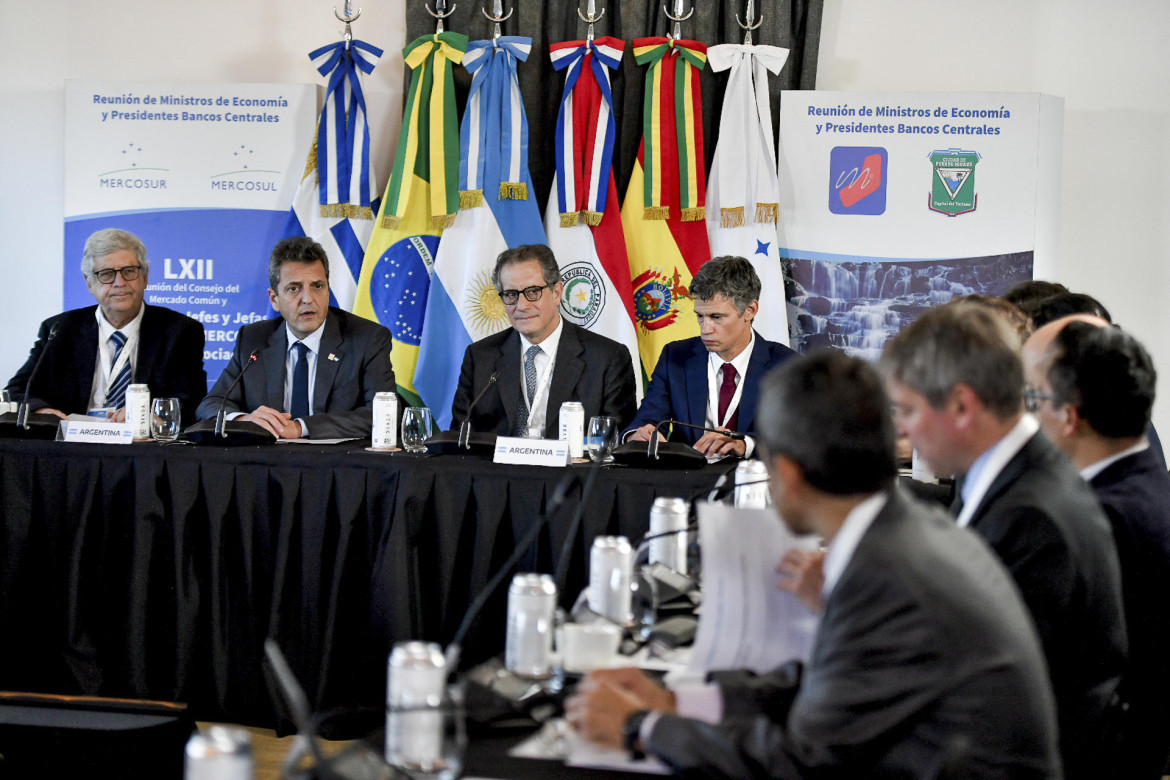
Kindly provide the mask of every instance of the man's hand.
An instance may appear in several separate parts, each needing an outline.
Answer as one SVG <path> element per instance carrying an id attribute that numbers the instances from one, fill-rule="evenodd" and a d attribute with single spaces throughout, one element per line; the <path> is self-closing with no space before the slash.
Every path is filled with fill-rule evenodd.
<path id="1" fill-rule="evenodd" d="M 794 549 L 788 552 L 777 568 L 781 578 L 777 584 L 778 589 L 792 593 L 813 613 L 818 613 L 823 605 L 823 592 L 824 580 L 823 565 L 825 554 L 822 550 L 810 551 Z"/>
<path id="2" fill-rule="evenodd" d="M 721 433 L 715 432 L 707 432 L 693 445 L 694 449 L 702 453 L 709 458 L 733 455 L 743 457 L 746 453 L 746 442 L 742 439 L 733 439 Z"/>
<path id="3" fill-rule="evenodd" d="M 652 434 L 655 429 L 654 425 L 648 423 L 631 432 L 625 441 L 649 441 Z"/>
<path id="4" fill-rule="evenodd" d="M 278 438 L 300 438 L 300 425 L 292 419 L 290 414 L 265 406 L 261 406 L 249 414 L 236 418 L 255 422 Z"/>
<path id="5" fill-rule="evenodd" d="M 674 697 L 636 669 L 594 671 L 582 680 L 573 696 L 565 702 L 566 719 L 583 737 L 601 746 L 620 750 L 623 746 L 622 730 L 626 721 L 632 714 L 641 710 L 674 711 Z"/>
<path id="6" fill-rule="evenodd" d="M 108 419 L 114 422 L 119 423 L 125 422 L 126 418 L 126 408 L 122 407 L 114 412 L 108 414 Z"/>
<path id="7" fill-rule="evenodd" d="M 67 419 L 67 415 L 58 409 L 47 407 L 43 407 L 33 411 L 34 414 L 51 414 L 63 419 Z"/>

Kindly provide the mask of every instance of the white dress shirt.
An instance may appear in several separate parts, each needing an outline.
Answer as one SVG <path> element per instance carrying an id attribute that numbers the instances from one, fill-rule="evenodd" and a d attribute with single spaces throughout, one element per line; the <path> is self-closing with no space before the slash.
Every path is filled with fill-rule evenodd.
<path id="1" fill-rule="evenodd" d="M 135 368 L 141 324 L 146 306 L 142 305 L 136 316 L 124 327 L 116 328 L 106 320 L 100 306 L 94 310 L 98 328 L 97 358 L 88 406 L 88 410 L 105 409 L 106 393 L 115 369 L 120 373 L 122 365 L 127 359 L 131 365 L 132 377 Z M 114 365 L 113 356 L 109 339 L 119 329 L 127 339 L 117 366 Z"/>
<path id="2" fill-rule="evenodd" d="M 298 340 L 286 323 L 286 335 L 288 346 L 286 353 L 285 379 L 283 401 L 285 411 L 291 410 L 293 376 L 299 352 L 293 348 L 299 340 L 309 349 L 305 356 L 308 364 L 308 404 L 311 416 L 314 409 L 315 385 L 316 372 L 320 346 L 324 330 L 324 320 L 320 327 L 303 339 Z M 301 437 L 307 437 L 309 433 L 307 425 L 303 418 L 297 418 L 301 428 Z"/>
<path id="3" fill-rule="evenodd" d="M 558 348 L 563 329 L 563 320 L 558 316 L 556 328 L 538 345 L 541 351 L 536 354 L 534 361 L 537 376 L 535 392 L 529 410 L 526 436 L 530 438 L 542 438 L 549 414 L 547 407 L 550 386 Z M 528 403 L 524 372 L 524 364 L 527 351 L 534 344 L 520 333 L 521 346 L 520 353 L 520 381 L 521 395 L 525 403 Z"/>
<path id="4" fill-rule="evenodd" d="M 708 399 L 705 423 L 706 427 L 728 427 L 726 423 L 739 408 L 745 384 L 744 381 L 754 346 L 755 338 L 753 329 L 750 333 L 749 342 L 741 352 L 730 361 L 726 361 L 713 351 L 708 354 Z M 736 388 L 723 420 L 718 420 L 718 411 L 720 388 L 722 381 L 722 367 L 726 362 L 730 362 L 736 371 Z M 754 450 L 754 439 L 745 436 L 746 451 L 743 457 L 750 457 Z"/>
<path id="5" fill-rule="evenodd" d="M 965 475 L 961 494 L 963 505 L 956 523 L 962 527 L 967 526 L 992 483 L 1006 465 L 1025 445 L 1039 429 L 1039 424 L 1032 415 L 1024 413 L 1014 427 L 997 442 L 977 458 Z"/>

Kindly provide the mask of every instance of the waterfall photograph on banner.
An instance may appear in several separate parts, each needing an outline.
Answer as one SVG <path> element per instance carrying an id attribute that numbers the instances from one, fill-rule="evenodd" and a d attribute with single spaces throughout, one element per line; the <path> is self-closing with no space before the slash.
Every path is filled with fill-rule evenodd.
<path id="1" fill-rule="evenodd" d="M 887 340 L 927 309 L 965 295 L 976 294 L 998 296 L 1016 284 L 1033 278 L 1033 251 L 947 260 L 893 260 L 889 258 L 809 259 L 796 257 L 783 259 L 792 348 L 802 352 L 828 345 L 868 360 L 877 360 Z"/>

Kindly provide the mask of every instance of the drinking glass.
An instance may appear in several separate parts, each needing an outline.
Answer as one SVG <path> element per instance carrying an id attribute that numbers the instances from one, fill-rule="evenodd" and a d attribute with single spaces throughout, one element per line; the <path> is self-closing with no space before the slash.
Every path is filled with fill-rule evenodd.
<path id="1" fill-rule="evenodd" d="M 156 398 L 152 400 L 150 426 L 151 434 L 154 440 L 160 442 L 170 442 L 176 440 L 180 431 L 181 417 L 179 402 L 178 398 Z"/>
<path id="2" fill-rule="evenodd" d="M 432 423 L 431 411 L 425 407 L 408 407 L 402 419 L 402 441 L 403 447 L 407 452 L 420 453 L 426 451 L 425 441 L 430 435 Z"/>
<path id="3" fill-rule="evenodd" d="M 617 445 L 618 434 L 616 417 L 608 416 L 595 416 L 590 419 L 586 440 L 586 447 L 590 457 L 594 462 L 609 463 L 613 461 L 613 451 Z"/>

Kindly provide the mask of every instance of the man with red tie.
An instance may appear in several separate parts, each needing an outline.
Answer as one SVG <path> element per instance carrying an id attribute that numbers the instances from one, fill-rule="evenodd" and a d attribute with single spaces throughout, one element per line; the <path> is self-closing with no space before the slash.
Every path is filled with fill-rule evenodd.
<path id="1" fill-rule="evenodd" d="M 750 326 L 758 310 L 761 282 L 750 262 L 739 256 L 721 256 L 707 261 L 694 277 L 689 290 L 700 329 L 700 336 L 670 343 L 663 349 L 636 417 L 624 435 L 626 441 L 648 441 L 656 425 L 668 420 L 748 434 L 754 431 L 760 381 L 769 370 L 796 354 L 789 347 L 765 340 Z M 688 443 L 709 457 L 733 455 L 750 458 L 755 445 L 753 438 L 733 439 L 719 432 L 705 432 L 677 425 L 670 438 Z M 772 291 L 777 300 L 783 301 L 783 290 Z"/>

